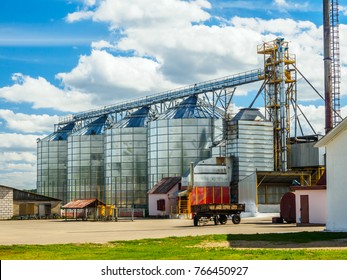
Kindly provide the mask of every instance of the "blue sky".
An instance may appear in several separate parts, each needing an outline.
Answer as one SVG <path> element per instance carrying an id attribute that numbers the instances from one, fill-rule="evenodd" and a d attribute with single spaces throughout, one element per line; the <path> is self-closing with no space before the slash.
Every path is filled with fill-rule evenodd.
<path id="1" fill-rule="evenodd" d="M 6 86 L 11 85 L 11 75 L 18 72 L 35 77 L 42 76 L 59 87 L 58 81 L 54 78 L 57 73 L 71 70 L 77 63 L 80 55 L 90 53 L 90 45 L 94 41 L 111 39 L 114 35 L 109 32 L 107 23 L 86 21 L 70 23 L 65 20 L 67 15 L 83 8 L 83 1 L 51 0 L 47 3 L 47 0 L 4 0 L 0 12 L 0 25 L 2 32 L 0 39 L 1 78 L 0 86 Z M 322 24 L 321 7 L 321 1 L 311 1 L 305 10 L 280 9 L 274 2 L 269 4 L 270 1 L 263 0 L 257 1 L 223 1 L 215 0 L 210 2 L 213 8 L 208 11 L 216 17 L 222 17 L 227 20 L 235 15 L 245 17 L 257 17 L 265 19 L 290 17 L 296 20 L 309 20 L 318 25 Z M 205 23 L 209 25 L 222 23 L 214 17 Z"/>
<path id="2" fill-rule="evenodd" d="M 4 0 L 1 5 L 0 16 L 0 184 L 29 189 L 36 187 L 36 139 L 51 133 L 59 117 L 72 113 L 112 104 L 125 99 L 139 97 L 186 85 L 221 77 L 261 67 L 261 58 L 256 52 L 256 45 L 283 35 L 290 43 L 291 51 L 296 54 L 298 67 L 319 91 L 323 93 L 322 50 L 322 1 L 274 0 L 245 0 L 241 1 L 207 0 L 186 1 L 176 0 L 29 0 Z M 317 96 L 301 79 L 299 85 L 299 97 L 302 108 L 312 121 L 317 131 L 324 131 L 322 103 Z M 347 0 L 341 1 L 340 26 L 342 69 L 342 81 L 346 74 L 347 31 L 346 22 Z M 247 106 L 260 86 L 257 82 L 236 90 L 235 108 Z M 343 96 L 341 105 L 343 114 L 347 111 L 345 102 L 346 88 L 342 82 L 341 91 Z"/>

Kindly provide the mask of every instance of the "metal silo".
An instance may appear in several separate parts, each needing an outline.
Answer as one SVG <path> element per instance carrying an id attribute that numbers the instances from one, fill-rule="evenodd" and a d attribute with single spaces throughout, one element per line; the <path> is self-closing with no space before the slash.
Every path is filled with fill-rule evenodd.
<path id="1" fill-rule="evenodd" d="M 68 200 L 79 199 L 97 198 L 103 202 L 104 200 L 104 132 L 107 119 L 107 116 L 102 116 L 82 128 L 71 134 L 68 138 Z"/>
<path id="2" fill-rule="evenodd" d="M 105 147 L 106 185 L 106 204 L 114 204 L 118 207 L 125 208 L 147 208 L 147 194 L 148 190 L 147 183 L 147 127 L 149 107 L 145 107 L 140 109 L 116 123 L 110 128 L 105 131 Z"/>
<path id="3" fill-rule="evenodd" d="M 264 116 L 260 113 L 258 109 L 252 108 L 246 108 L 239 111 L 231 121 L 227 122 L 226 131 L 226 152 L 227 156 L 231 156 L 233 161 L 232 182 L 232 200 L 237 202 L 238 192 L 238 186 L 239 182 L 256 171 L 274 171 L 274 157 L 273 134 L 273 126 L 272 122 L 266 120 Z"/>
<path id="4" fill-rule="evenodd" d="M 46 137 L 37 141 L 37 189 L 38 193 L 44 195 L 60 199 L 65 203 L 67 202 L 67 175 L 68 149 L 67 140 L 68 136 L 72 131 L 75 124 L 72 122 Z"/>
<path id="5" fill-rule="evenodd" d="M 156 183 L 164 177 L 175 176 L 180 176 L 189 170 L 190 162 L 196 162 L 210 157 L 210 148 L 215 139 L 222 136 L 222 122 L 221 115 L 211 106 L 202 101 L 196 96 L 192 96 L 182 101 L 179 105 L 169 109 L 156 120 L 149 123 L 148 136 L 148 162 L 149 188 L 153 187 Z"/>

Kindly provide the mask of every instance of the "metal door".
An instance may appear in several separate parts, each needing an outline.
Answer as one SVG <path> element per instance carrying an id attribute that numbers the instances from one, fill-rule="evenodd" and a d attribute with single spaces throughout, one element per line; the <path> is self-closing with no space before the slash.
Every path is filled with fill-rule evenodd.
<path id="1" fill-rule="evenodd" d="M 301 223 L 309 223 L 309 196 L 307 195 L 300 195 L 300 205 L 301 219 Z"/>

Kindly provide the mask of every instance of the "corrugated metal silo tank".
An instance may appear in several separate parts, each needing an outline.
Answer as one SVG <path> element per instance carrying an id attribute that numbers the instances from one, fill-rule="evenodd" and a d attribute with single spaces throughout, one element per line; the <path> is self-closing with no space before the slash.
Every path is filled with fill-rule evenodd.
<path id="1" fill-rule="evenodd" d="M 286 192 L 282 197 L 280 203 L 280 216 L 282 219 L 288 223 L 295 223 L 296 221 L 296 209 L 295 194 L 292 192 Z"/>
<path id="2" fill-rule="evenodd" d="M 165 177 L 176 176 L 180 176 L 188 171 L 190 162 L 197 162 L 203 159 L 209 158 L 211 154 L 210 148 L 213 142 L 222 138 L 222 116 L 211 106 L 202 101 L 196 96 L 192 96 L 182 101 L 179 105 L 169 109 L 156 120 L 149 123 L 148 134 L 148 162 L 149 188 L 153 187 L 158 181 Z"/>
<path id="3" fill-rule="evenodd" d="M 42 139 L 38 139 L 37 144 L 37 189 L 38 193 L 44 195 L 60 199 L 65 203 L 67 202 L 67 180 L 68 150 L 67 138 L 74 128 L 75 123 L 71 122 L 65 126 L 57 130 L 57 131 Z"/>
<path id="4" fill-rule="evenodd" d="M 324 160 L 325 150 L 324 148 L 317 148 L 313 146 L 323 137 L 320 135 L 310 135 L 306 136 L 292 138 L 290 140 L 290 162 L 291 168 L 302 168 L 313 167 L 324 166 L 325 164 Z"/>
<path id="5" fill-rule="evenodd" d="M 273 124 L 265 119 L 265 118 L 259 110 L 254 108 L 246 108 L 240 110 L 231 121 L 227 122 L 225 139 L 226 143 L 226 155 L 233 157 L 232 178 L 231 188 L 232 196 L 232 202 L 238 202 L 238 183 L 256 171 L 274 171 L 274 155 L 273 132 Z"/>
<path id="6" fill-rule="evenodd" d="M 148 190 L 147 181 L 147 127 L 149 111 L 149 107 L 143 107 L 113 125 L 105 131 L 105 147 L 106 201 L 107 204 L 112 204 L 122 208 L 148 208 L 147 195 Z"/>
<path id="7" fill-rule="evenodd" d="M 102 201 L 105 201 L 104 194 L 104 132 L 107 120 L 107 116 L 102 116 L 78 130 L 72 133 L 68 138 L 68 200 L 70 201 L 74 199 L 85 199 L 96 198 Z"/>

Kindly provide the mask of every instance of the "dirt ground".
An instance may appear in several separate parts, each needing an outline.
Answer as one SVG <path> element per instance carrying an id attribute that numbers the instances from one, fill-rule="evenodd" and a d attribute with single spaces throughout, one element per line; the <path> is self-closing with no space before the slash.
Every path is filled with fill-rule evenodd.
<path id="1" fill-rule="evenodd" d="M 323 249 L 321 248 L 328 249 L 328 248 L 335 249 L 347 249 L 347 239 L 337 239 L 339 240 L 324 241 L 303 243 L 285 242 L 279 242 L 273 243 L 275 242 L 261 241 L 242 241 L 240 240 L 236 241 L 210 242 L 202 244 L 196 247 L 207 248 L 226 248 L 228 247 L 240 249 L 300 249 L 304 248 L 317 249 Z"/>
<path id="2" fill-rule="evenodd" d="M 230 221 L 225 225 L 215 225 L 211 222 L 203 226 L 193 227 L 193 220 L 183 219 L 138 219 L 133 221 L 127 220 L 123 220 L 116 222 L 105 222 L 65 220 L 18 220 L 0 221 L 0 245 L 23 244 L 55 244 L 78 243 L 105 243 L 110 241 L 125 240 L 132 240 L 146 238 L 160 238 L 172 236 L 190 236 L 214 234 L 238 234 L 275 233 L 313 231 L 324 231 L 324 226 L 297 226 L 294 224 L 273 224 L 271 217 L 253 217 L 251 218 L 243 218 L 240 224 L 236 225 Z M 217 246 L 228 246 L 240 248 L 276 248 L 275 246 L 283 248 L 286 244 L 275 244 L 263 242 L 239 242 L 225 243 L 217 244 Z M 347 240 L 341 240 L 327 244 L 322 247 L 347 247 Z M 322 243 L 318 244 L 304 244 L 299 246 L 321 247 Z M 287 244 L 288 247 L 295 247 L 294 244 Z"/>

